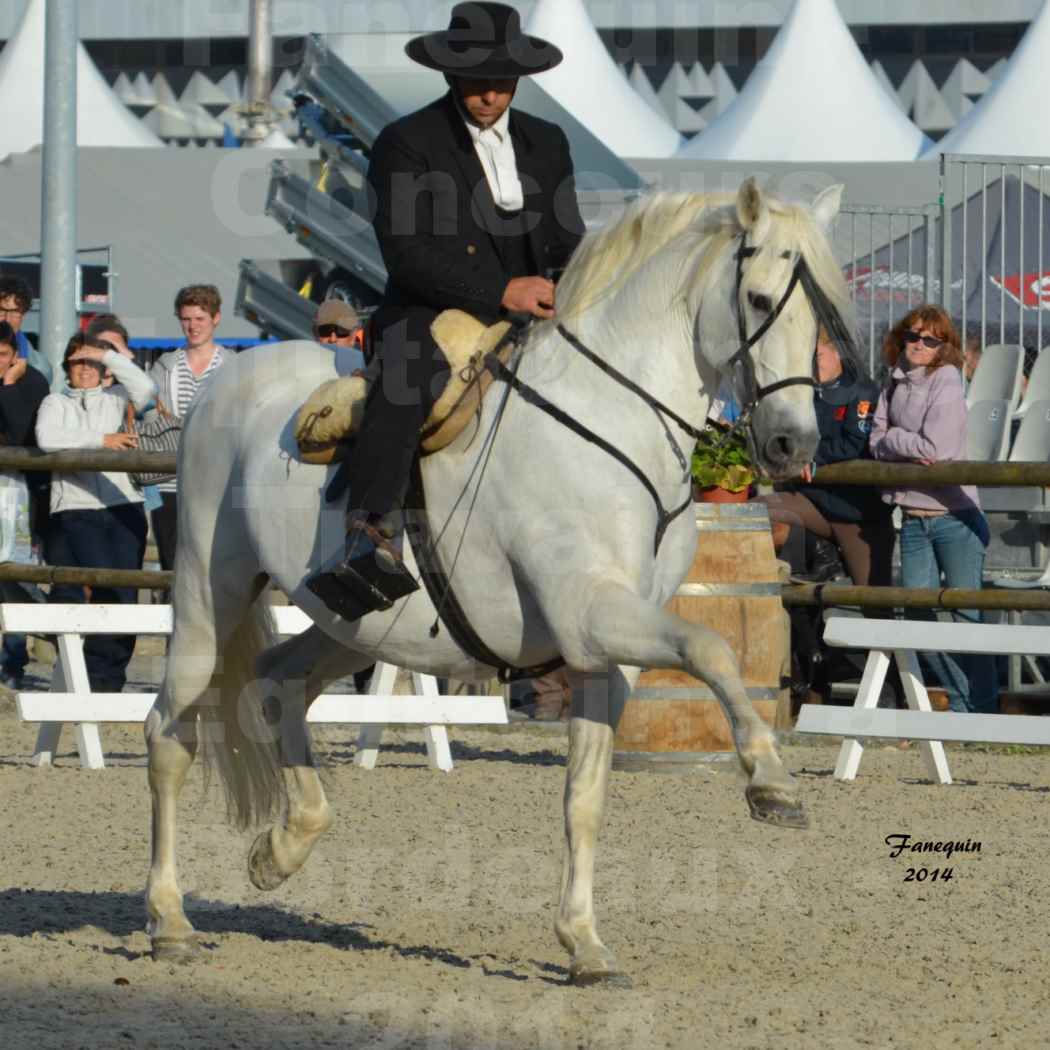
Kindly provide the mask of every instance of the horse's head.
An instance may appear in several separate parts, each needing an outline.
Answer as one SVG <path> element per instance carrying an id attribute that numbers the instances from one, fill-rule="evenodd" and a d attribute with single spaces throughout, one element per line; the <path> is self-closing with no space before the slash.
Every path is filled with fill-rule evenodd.
<path id="1" fill-rule="evenodd" d="M 696 305 L 697 354 L 732 382 L 733 392 L 747 419 L 753 456 L 763 471 L 775 480 L 797 476 L 813 455 L 819 440 L 813 402 L 814 352 L 820 323 L 851 344 L 846 287 L 827 240 L 826 231 L 838 212 L 843 187 L 835 186 L 820 193 L 810 207 L 789 205 L 763 194 L 753 179 L 746 180 L 726 221 L 729 225 L 728 243 L 702 285 L 701 299 Z"/>

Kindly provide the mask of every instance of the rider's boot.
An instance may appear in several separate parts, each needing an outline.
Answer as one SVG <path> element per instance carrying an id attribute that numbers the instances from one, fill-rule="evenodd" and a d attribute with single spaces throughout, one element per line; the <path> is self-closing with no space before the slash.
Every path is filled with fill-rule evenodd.
<path id="1" fill-rule="evenodd" d="M 381 515 L 354 510 L 348 515 L 346 545 L 343 561 L 333 568 L 317 574 L 306 581 L 307 588 L 321 599 L 329 609 L 348 621 L 355 620 L 369 612 L 388 609 L 397 601 L 418 589 L 419 584 L 405 566 L 403 558 L 404 524 L 400 513 Z"/>

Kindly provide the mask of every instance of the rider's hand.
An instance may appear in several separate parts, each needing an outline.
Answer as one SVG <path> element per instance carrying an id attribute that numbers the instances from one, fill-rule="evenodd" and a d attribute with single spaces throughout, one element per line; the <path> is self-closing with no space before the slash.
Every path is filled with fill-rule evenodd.
<path id="1" fill-rule="evenodd" d="M 104 435 L 103 440 L 103 445 L 105 449 L 120 450 L 134 449 L 138 447 L 139 441 L 137 434 L 118 432 Z"/>
<path id="2" fill-rule="evenodd" d="M 543 277 L 530 276 L 514 278 L 510 280 L 503 294 L 502 305 L 507 311 L 514 313 L 527 313 L 540 318 L 550 318 L 554 317 L 555 287 L 553 282 Z"/>
<path id="3" fill-rule="evenodd" d="M 806 464 L 802 469 L 800 476 L 802 482 L 807 483 L 811 483 L 813 480 L 813 468 L 812 464 Z"/>

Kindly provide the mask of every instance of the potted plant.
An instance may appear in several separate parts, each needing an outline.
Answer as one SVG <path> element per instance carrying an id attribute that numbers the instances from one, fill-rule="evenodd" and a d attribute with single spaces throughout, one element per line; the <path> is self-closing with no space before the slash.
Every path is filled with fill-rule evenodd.
<path id="1" fill-rule="evenodd" d="M 747 500 L 750 488 L 756 477 L 751 461 L 744 432 L 740 429 L 727 435 L 726 430 L 715 426 L 708 426 L 698 440 L 692 455 L 691 465 L 694 499 L 707 502 L 743 502 Z"/>

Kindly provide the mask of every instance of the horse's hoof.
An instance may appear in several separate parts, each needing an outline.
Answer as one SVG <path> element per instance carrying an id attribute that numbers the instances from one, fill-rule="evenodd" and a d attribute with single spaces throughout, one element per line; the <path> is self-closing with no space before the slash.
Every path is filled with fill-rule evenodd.
<path id="1" fill-rule="evenodd" d="M 596 972 L 570 973 L 569 984 L 574 987 L 582 988 L 598 986 L 618 990 L 633 990 L 633 983 L 630 977 L 622 973 Z"/>
<path id="2" fill-rule="evenodd" d="M 201 957 L 200 948 L 194 937 L 177 939 L 169 938 L 152 938 L 152 957 L 155 962 L 167 964 L 186 964 L 192 962 Z"/>
<path id="3" fill-rule="evenodd" d="M 286 877 L 277 867 L 274 861 L 269 829 L 258 835 L 254 841 L 248 855 L 248 872 L 251 883 L 258 889 L 262 891 L 270 891 L 276 889 L 285 881 Z"/>
<path id="4" fill-rule="evenodd" d="M 808 828 L 809 820 L 800 802 L 785 796 L 783 793 L 766 788 L 749 786 L 745 793 L 752 818 L 758 821 L 780 827 L 800 829 Z"/>

